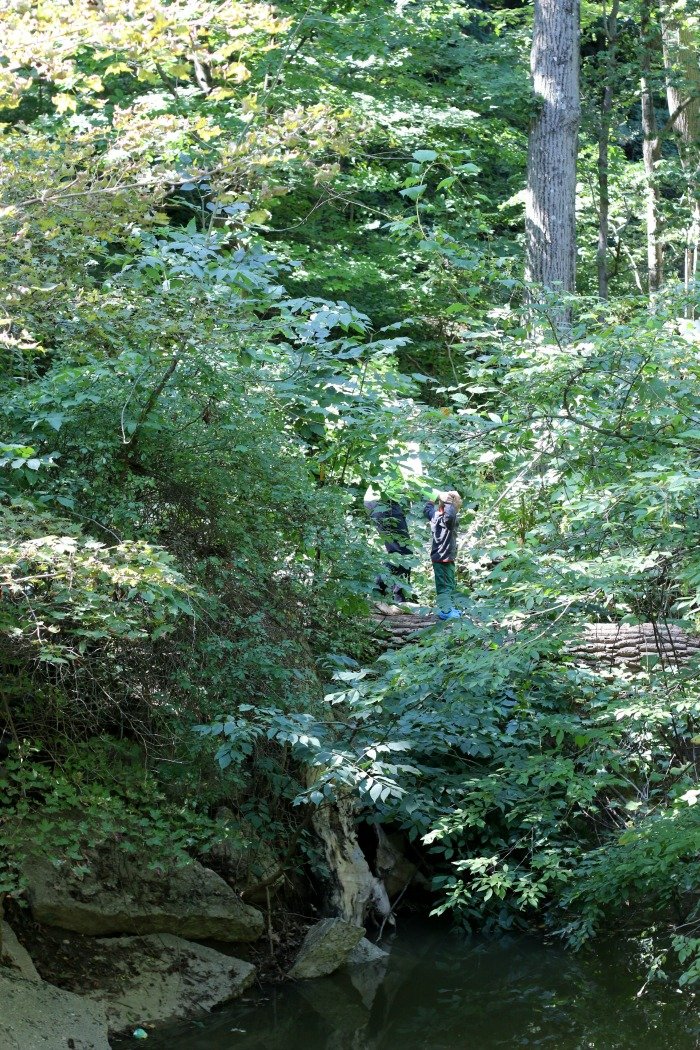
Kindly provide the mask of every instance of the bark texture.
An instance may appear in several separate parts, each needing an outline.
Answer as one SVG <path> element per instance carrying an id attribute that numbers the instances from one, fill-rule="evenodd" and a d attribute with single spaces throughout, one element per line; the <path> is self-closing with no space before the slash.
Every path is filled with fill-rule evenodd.
<path id="1" fill-rule="evenodd" d="M 674 667 L 700 654 L 700 636 L 691 634 L 675 624 L 663 624 L 645 623 L 637 625 L 612 624 L 591 624 L 586 626 L 584 639 L 574 647 L 574 652 L 597 669 L 603 670 L 624 664 L 633 670 L 645 667 L 649 664 Z"/>
<path id="2" fill-rule="evenodd" d="M 416 633 L 434 625 L 439 622 L 434 614 L 417 614 L 403 610 L 400 606 L 392 606 L 380 603 L 375 606 L 376 611 L 373 618 L 375 625 L 375 638 L 382 649 L 396 649 L 417 640 Z"/>
<path id="3" fill-rule="evenodd" d="M 535 0 L 531 61 L 532 83 L 538 109 L 531 126 L 529 140 L 526 209 L 526 280 L 547 289 L 574 292 L 576 272 L 576 166 L 580 109 L 579 86 L 579 0 Z"/>
<path id="4" fill-rule="evenodd" d="M 599 220 L 597 259 L 598 293 L 602 300 L 608 299 L 608 274 L 607 257 L 609 234 L 609 211 L 610 207 L 609 186 L 609 148 L 614 92 L 614 77 L 617 60 L 617 48 L 619 0 L 613 0 L 612 8 L 605 21 L 606 49 L 604 68 L 604 85 L 601 99 L 598 147 Z"/>
<path id="5" fill-rule="evenodd" d="M 657 181 L 656 168 L 660 155 L 660 139 L 655 113 L 652 80 L 653 55 L 658 45 L 658 35 L 652 21 L 650 0 L 643 0 L 640 10 L 641 48 L 641 64 L 642 74 L 640 83 L 643 138 L 643 157 L 646 181 L 646 207 L 647 261 L 649 294 L 653 298 L 660 289 L 663 281 L 663 247 L 660 232 L 659 190 Z"/>
<path id="6" fill-rule="evenodd" d="M 700 654 L 700 635 L 693 634 L 673 623 L 644 623 L 636 625 L 608 623 L 585 625 L 582 639 L 571 647 L 571 652 L 600 671 L 623 665 L 635 670 L 650 665 L 668 667 L 677 666 Z M 434 616 L 419 616 L 398 608 L 379 605 L 375 617 L 378 643 L 382 649 L 396 649 L 419 640 L 420 633 L 439 623 Z M 451 630 L 454 625 L 440 625 L 440 630 Z"/>
<path id="7" fill-rule="evenodd" d="M 666 90 L 669 116 L 673 121 L 674 128 L 686 146 L 698 146 L 700 142 L 700 68 L 697 49 L 694 45 L 692 34 L 689 28 L 668 17 L 663 22 L 664 59 L 667 76 Z"/>
<path id="8" fill-rule="evenodd" d="M 358 842 L 355 829 L 356 816 L 351 796 L 341 796 L 333 806 L 318 807 L 313 820 L 314 828 L 323 845 L 327 863 L 332 875 L 329 904 L 334 915 L 356 926 L 363 926 L 369 917 L 374 916 L 382 920 L 390 919 L 391 907 L 386 890 L 382 882 L 374 876 Z M 312 783 L 314 771 L 309 771 Z"/>
<path id="9" fill-rule="evenodd" d="M 680 158 L 687 180 L 687 192 L 691 213 L 691 219 L 688 227 L 684 263 L 684 282 L 687 290 L 696 276 L 698 260 L 698 242 L 700 238 L 700 201 L 698 197 L 698 165 L 700 158 L 700 66 L 692 32 L 672 6 L 667 4 L 667 10 L 662 17 L 662 33 L 667 99 L 669 118 L 678 137 Z"/>

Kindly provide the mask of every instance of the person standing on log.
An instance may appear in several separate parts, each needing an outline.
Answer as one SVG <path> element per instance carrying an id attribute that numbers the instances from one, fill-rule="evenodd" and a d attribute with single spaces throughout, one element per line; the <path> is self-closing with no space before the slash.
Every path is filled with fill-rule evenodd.
<path id="1" fill-rule="evenodd" d="M 460 618 L 461 614 L 454 604 L 456 589 L 456 569 L 458 516 L 462 503 L 462 498 L 456 490 L 437 493 L 434 499 L 427 502 L 424 509 L 424 515 L 430 522 L 432 535 L 431 550 L 431 560 L 434 571 L 439 620 L 448 620 Z"/>
<path id="2" fill-rule="evenodd" d="M 413 554 L 412 548 L 404 541 L 410 540 L 410 535 L 404 510 L 396 500 L 365 499 L 365 506 L 372 520 L 383 539 L 387 553 L 405 558 Z M 411 586 L 411 568 L 404 561 L 391 561 L 386 563 L 386 567 L 394 578 L 392 585 L 392 592 L 395 602 L 412 601 L 414 597 Z M 375 583 L 382 597 L 388 593 L 388 584 L 383 575 L 377 575 Z"/>

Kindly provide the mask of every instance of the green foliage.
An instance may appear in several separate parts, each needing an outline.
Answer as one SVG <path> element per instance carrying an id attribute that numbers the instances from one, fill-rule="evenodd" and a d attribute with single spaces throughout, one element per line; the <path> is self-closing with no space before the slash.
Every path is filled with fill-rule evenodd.
<path id="1" fill-rule="evenodd" d="M 171 557 L 143 542 L 126 542 L 109 547 L 94 539 L 86 538 L 74 524 L 17 506 L 0 509 L 0 520 L 5 538 L 0 548 L 0 585 L 4 597 L 0 632 L 12 642 L 14 664 L 31 667 L 40 664 L 68 665 L 96 644 L 105 652 L 129 643 L 161 638 L 173 631 L 181 614 L 192 616 L 195 592 L 173 568 Z M 56 529 L 60 534 L 50 535 L 49 528 Z"/>
<path id="2" fill-rule="evenodd" d="M 544 918 L 549 929 L 576 946 L 614 922 L 634 931 L 642 922 L 655 925 L 660 940 L 671 946 L 675 915 L 692 925 L 697 919 L 697 774 L 690 755 L 698 707 L 697 678 L 691 669 L 669 684 L 662 676 L 611 674 L 604 676 L 565 654 L 576 626 L 545 626 L 536 612 L 520 620 L 515 634 L 509 613 L 480 604 L 460 625 L 437 629 L 419 643 L 385 659 L 377 673 L 342 672 L 348 687 L 325 698 L 343 715 L 330 723 L 298 714 L 293 734 L 274 712 L 267 713 L 269 735 L 290 739 L 306 762 L 325 767 L 307 798 L 318 804 L 349 786 L 358 791 L 372 819 L 403 828 L 410 840 L 423 843 L 435 872 L 434 885 L 442 897 L 436 912 L 454 911 L 465 925 L 508 928 Z M 212 730 L 227 735 L 232 729 L 223 723 Z M 684 983 L 694 979 L 692 970 L 685 971 Z"/>
<path id="3" fill-rule="evenodd" d="M 93 863 L 92 851 L 101 847 L 118 847 L 119 852 L 132 855 L 146 868 L 155 869 L 186 862 L 193 851 L 204 852 L 227 831 L 220 823 L 209 818 L 204 808 L 188 800 L 176 800 L 166 794 L 155 778 L 144 770 L 140 748 L 124 741 L 91 739 L 81 746 L 58 769 L 38 747 L 25 744 L 12 749 L 0 769 L 0 836 L 4 847 L 0 870 L 0 893 L 15 892 L 23 886 L 22 864 L 40 849 L 53 859 L 67 860 L 77 874 Z"/>
<path id="4" fill-rule="evenodd" d="M 609 923 L 647 932 L 655 960 L 675 951 L 687 985 L 698 979 L 697 787 L 698 679 L 695 667 L 604 674 L 577 661 L 570 648 L 586 621 L 697 621 L 699 596 L 697 291 L 675 287 L 692 225 L 694 167 L 674 128 L 663 129 L 657 173 L 669 283 L 650 311 L 644 296 L 646 246 L 641 216 L 648 188 L 641 161 L 638 9 L 626 4 L 614 63 L 596 5 L 584 4 L 579 292 L 595 287 L 599 190 L 595 177 L 606 77 L 611 86 L 609 304 L 573 296 L 574 328 L 565 347 L 550 336 L 560 298 L 529 306 L 520 268 L 527 131 L 533 112 L 527 61 L 530 5 L 461 2 L 288 4 L 138 0 L 126 21 L 115 2 L 48 0 L 35 10 L 18 0 L 5 6 L 8 60 L 0 68 L 3 129 L 0 145 L 2 317 L 0 321 L 0 734 L 11 750 L 3 768 L 0 847 L 16 857 L 27 821 L 49 852 L 83 863 L 88 846 L 123 836 L 124 849 L 145 838 L 151 860 L 207 848 L 215 810 L 224 802 L 240 836 L 292 847 L 316 872 L 322 866 L 298 816 L 354 791 L 367 818 L 404 830 L 434 872 L 437 904 L 470 927 L 540 923 L 578 946 Z M 366 600 L 383 553 L 360 504 L 368 482 L 408 502 L 447 478 L 464 494 L 460 575 L 468 617 L 367 668 Z M 658 49 L 649 71 L 659 111 L 668 79 L 686 89 L 683 70 Z M 694 33 L 692 5 L 676 4 L 673 18 Z M 407 456 L 419 452 L 425 475 L 408 479 Z M 333 671 L 338 691 L 322 696 Z"/>

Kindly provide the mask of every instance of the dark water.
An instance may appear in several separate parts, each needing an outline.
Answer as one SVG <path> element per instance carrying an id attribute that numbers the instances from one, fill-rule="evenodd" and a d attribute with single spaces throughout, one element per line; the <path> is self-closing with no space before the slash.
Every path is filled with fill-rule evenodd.
<path id="1" fill-rule="evenodd" d="M 173 1050 L 493 1050 L 497 1048 L 541 1047 L 564 1050 L 694 1050 L 700 1047 L 697 1001 L 678 994 L 670 987 L 637 995 L 645 979 L 630 950 L 609 944 L 588 955 L 575 955 L 528 938 L 467 941 L 446 930 L 425 925 L 402 930 L 393 941 L 388 965 L 270 989 L 238 1002 L 206 1020 L 150 1036 L 146 1047 Z"/>

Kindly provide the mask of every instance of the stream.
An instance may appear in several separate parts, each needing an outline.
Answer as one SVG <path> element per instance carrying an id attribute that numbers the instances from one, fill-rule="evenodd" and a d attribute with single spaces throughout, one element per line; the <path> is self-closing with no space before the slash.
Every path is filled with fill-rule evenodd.
<path id="1" fill-rule="evenodd" d="M 644 969 L 631 950 L 616 943 L 598 944 L 595 951 L 574 954 L 531 937 L 512 936 L 495 940 L 467 939 L 437 924 L 419 922 L 404 925 L 392 941 L 389 962 L 321 979 L 262 989 L 205 1019 L 149 1035 L 148 1047 L 172 1050 L 491 1050 L 495 1048 L 543 1047 L 572 1050 L 696 1050 L 700 1045 L 700 1027 L 696 999 L 675 992 L 672 982 L 638 993 L 644 983 Z"/>

